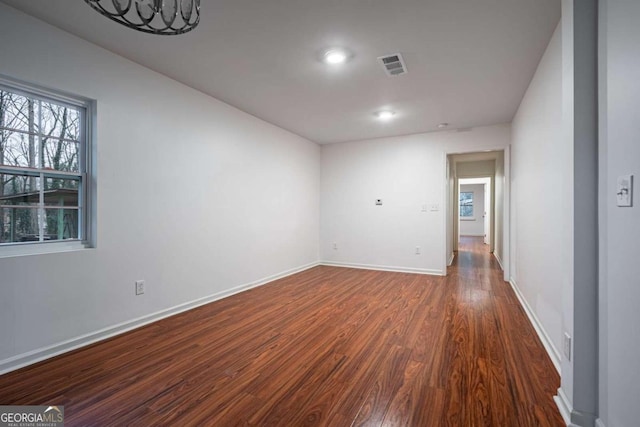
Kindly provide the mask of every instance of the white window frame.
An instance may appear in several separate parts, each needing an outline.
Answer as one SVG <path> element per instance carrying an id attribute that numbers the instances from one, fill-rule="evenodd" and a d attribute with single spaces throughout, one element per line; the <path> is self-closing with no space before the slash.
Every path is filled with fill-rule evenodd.
<path id="1" fill-rule="evenodd" d="M 80 180 L 78 196 L 78 238 L 61 240 L 42 240 L 42 230 L 40 230 L 40 241 L 26 242 L 12 242 L 0 244 L 0 257 L 72 251 L 95 246 L 95 200 L 94 151 L 95 137 L 94 130 L 96 102 L 87 98 L 41 87 L 36 85 L 23 82 L 0 75 L 0 89 L 39 101 L 51 102 L 79 110 L 81 127 L 79 141 L 79 146 L 78 172 L 57 171 L 0 165 L 0 172 L 12 174 L 27 174 L 39 177 L 42 184 L 44 178 L 76 178 Z M 38 210 L 43 210 L 42 192 Z"/>
<path id="2" fill-rule="evenodd" d="M 460 191 L 459 206 L 459 216 L 460 220 L 466 221 L 470 221 L 475 220 L 474 210 L 475 204 L 475 195 L 473 191 Z M 463 206 L 470 206 L 468 205 L 462 205 L 460 200 L 463 193 L 468 193 L 472 194 L 471 201 L 472 199 L 471 208 L 471 212 L 472 211 L 471 215 L 465 216 L 462 215 L 461 212 Z"/>

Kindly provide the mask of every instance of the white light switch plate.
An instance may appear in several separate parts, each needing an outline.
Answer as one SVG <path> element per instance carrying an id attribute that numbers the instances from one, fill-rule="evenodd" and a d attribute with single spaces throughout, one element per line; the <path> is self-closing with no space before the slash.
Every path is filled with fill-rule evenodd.
<path id="1" fill-rule="evenodd" d="M 633 183 L 633 175 L 624 175 L 618 177 L 617 181 L 616 194 L 617 206 L 622 207 L 632 207 Z"/>

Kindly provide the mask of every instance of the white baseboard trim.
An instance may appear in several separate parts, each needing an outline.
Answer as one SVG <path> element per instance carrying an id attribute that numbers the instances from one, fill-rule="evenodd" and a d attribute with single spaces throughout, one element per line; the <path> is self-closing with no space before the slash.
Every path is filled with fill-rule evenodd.
<path id="1" fill-rule="evenodd" d="M 291 269 L 251 282 L 208 296 L 191 301 L 115 325 L 52 345 L 17 355 L 0 361 L 0 375 L 16 370 L 21 368 L 59 355 L 121 334 L 157 321 L 233 295 L 309 269 L 319 265 L 319 261 L 307 264 Z"/>
<path id="2" fill-rule="evenodd" d="M 562 388 L 558 388 L 557 393 L 553 398 L 566 425 L 571 427 L 571 418 L 572 406 Z"/>
<path id="3" fill-rule="evenodd" d="M 494 251 L 493 254 L 497 261 L 502 271 L 504 271 L 504 269 L 502 261 L 498 254 Z"/>
<path id="4" fill-rule="evenodd" d="M 445 274 L 441 270 L 406 267 L 385 266 L 365 264 L 349 263 L 329 261 L 320 261 L 320 265 L 339 267 L 373 270 L 384 271 L 408 273 L 422 274 L 444 276 Z"/>
<path id="5" fill-rule="evenodd" d="M 453 252 L 452 252 L 449 258 L 448 263 L 448 264 L 446 265 L 451 266 L 453 262 L 455 257 L 455 253 Z"/>
<path id="6" fill-rule="evenodd" d="M 528 317 L 550 358 L 558 373 L 561 374 L 561 359 L 560 354 L 553 344 L 536 315 L 522 294 L 513 278 L 511 278 L 509 282 L 517 297 L 520 303 Z"/>

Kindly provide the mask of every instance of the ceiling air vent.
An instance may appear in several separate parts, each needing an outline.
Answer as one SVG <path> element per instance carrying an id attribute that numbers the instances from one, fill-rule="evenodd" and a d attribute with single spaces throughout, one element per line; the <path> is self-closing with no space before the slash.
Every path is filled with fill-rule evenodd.
<path id="1" fill-rule="evenodd" d="M 404 61 L 400 53 L 389 55 L 378 58 L 388 76 L 396 76 L 408 73 L 407 72 L 407 69 Z"/>

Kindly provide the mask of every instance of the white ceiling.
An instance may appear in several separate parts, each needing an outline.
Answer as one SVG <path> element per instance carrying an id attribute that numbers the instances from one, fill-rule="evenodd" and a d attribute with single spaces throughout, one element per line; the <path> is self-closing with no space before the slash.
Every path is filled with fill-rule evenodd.
<path id="1" fill-rule="evenodd" d="M 462 178 L 458 180 L 459 184 L 460 185 L 464 185 L 483 184 L 490 184 L 491 182 L 491 178 Z"/>
<path id="2" fill-rule="evenodd" d="M 99 15 L 81 0 L 1 0 L 10 5 L 261 118 L 319 143 L 328 143 L 433 131 L 439 122 L 449 122 L 451 129 L 510 122 L 560 17 L 559 0 L 254 0 L 201 0 L 201 24 L 192 32 L 179 36 L 154 36 L 128 29 Z M 387 77 L 375 58 L 397 52 L 403 53 L 409 73 L 398 77 Z M 319 61 L 317 56 L 330 46 L 348 47 L 355 55 L 349 63 L 334 68 Z M 372 114 L 384 107 L 394 109 L 398 113 L 392 122 L 379 123 Z"/>

